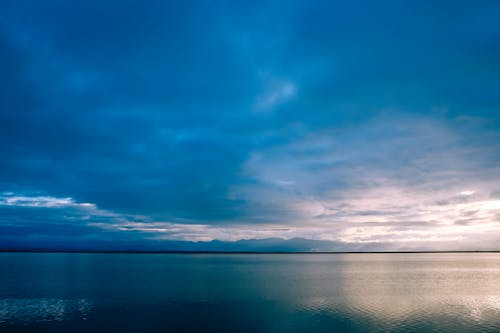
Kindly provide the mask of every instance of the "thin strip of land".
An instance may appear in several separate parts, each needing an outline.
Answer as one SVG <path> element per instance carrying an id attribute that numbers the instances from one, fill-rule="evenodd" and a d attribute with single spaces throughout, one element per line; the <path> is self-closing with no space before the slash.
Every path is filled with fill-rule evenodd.
<path id="1" fill-rule="evenodd" d="M 178 250 L 172 251 L 167 250 L 163 251 L 126 250 L 74 250 L 52 249 L 1 249 L 0 253 L 84 253 L 107 254 L 403 254 L 434 253 L 438 254 L 441 253 L 500 253 L 498 250 L 475 250 L 453 251 L 316 251 L 318 252 L 310 251 L 176 251 Z"/>

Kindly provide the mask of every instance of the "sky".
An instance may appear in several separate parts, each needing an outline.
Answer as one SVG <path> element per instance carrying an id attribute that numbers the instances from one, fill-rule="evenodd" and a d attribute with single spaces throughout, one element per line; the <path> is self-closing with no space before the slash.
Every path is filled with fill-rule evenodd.
<path id="1" fill-rule="evenodd" d="M 205 249 L 229 250 L 271 248 L 275 250 L 500 250 L 500 1 L 282 1 L 46 0 L 4 0 L 0 2 L 0 249 Z"/>

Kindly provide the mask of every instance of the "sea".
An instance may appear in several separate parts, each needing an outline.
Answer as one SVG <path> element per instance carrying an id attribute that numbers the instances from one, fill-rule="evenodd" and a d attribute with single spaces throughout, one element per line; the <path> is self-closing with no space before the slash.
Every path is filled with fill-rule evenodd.
<path id="1" fill-rule="evenodd" d="M 121 253 L 12 253 L 0 253 L 0 332 L 298 332 L 500 332 L 500 253 L 377 253 L 355 254 L 143 254 Z"/>

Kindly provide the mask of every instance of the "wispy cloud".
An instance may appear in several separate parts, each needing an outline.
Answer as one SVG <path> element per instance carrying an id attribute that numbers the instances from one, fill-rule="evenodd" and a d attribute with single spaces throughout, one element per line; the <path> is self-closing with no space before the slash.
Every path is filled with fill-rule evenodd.
<path id="1" fill-rule="evenodd" d="M 486 141 L 479 145 L 463 142 L 460 130 L 454 128 L 453 122 L 448 122 L 402 114 L 400 119 L 383 116 L 345 130 L 308 134 L 297 141 L 256 153 L 249 159 L 245 168 L 246 174 L 256 180 L 255 184 L 235 187 L 233 191 L 252 204 L 257 212 L 261 207 L 261 222 L 267 218 L 287 221 L 291 225 L 314 226 L 316 233 L 311 235 L 311 230 L 302 229 L 309 237 L 353 243 L 359 242 L 412 243 L 459 241 L 467 242 L 484 238 L 500 230 L 500 201 L 493 196 L 498 186 L 493 180 L 500 175 L 500 171 L 495 162 L 488 160 L 493 156 L 482 153 L 492 148 Z M 284 188 L 279 181 L 283 177 L 293 180 L 293 185 Z"/>
<path id="2" fill-rule="evenodd" d="M 0 195 L 0 205 L 6 206 L 19 207 L 55 208 L 84 208 L 95 209 L 95 204 L 89 203 L 79 203 L 75 202 L 73 198 L 69 197 L 61 198 L 49 196 L 36 196 L 22 195 L 16 194 L 12 192 L 5 192 Z"/>
<path id="3" fill-rule="evenodd" d="M 263 76 L 264 85 L 264 89 L 262 93 L 258 95 L 254 106 L 254 110 L 258 112 L 268 112 L 272 111 L 276 108 L 285 103 L 294 97 L 297 93 L 297 88 L 295 83 L 289 80 L 275 78 L 268 75 L 260 75 Z"/>

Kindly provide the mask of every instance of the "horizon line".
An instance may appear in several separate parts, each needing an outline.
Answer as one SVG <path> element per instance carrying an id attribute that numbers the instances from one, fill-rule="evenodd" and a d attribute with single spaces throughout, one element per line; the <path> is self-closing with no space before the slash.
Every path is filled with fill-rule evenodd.
<path id="1" fill-rule="evenodd" d="M 150 251 L 146 250 L 71 250 L 49 249 L 39 250 L 41 249 L 12 249 L 6 250 L 0 249 L 0 253 L 67 253 L 110 254 L 418 254 L 433 253 L 437 254 L 442 253 L 500 253 L 500 250 L 437 250 L 409 251 L 194 251 L 164 250 L 154 250 Z"/>

